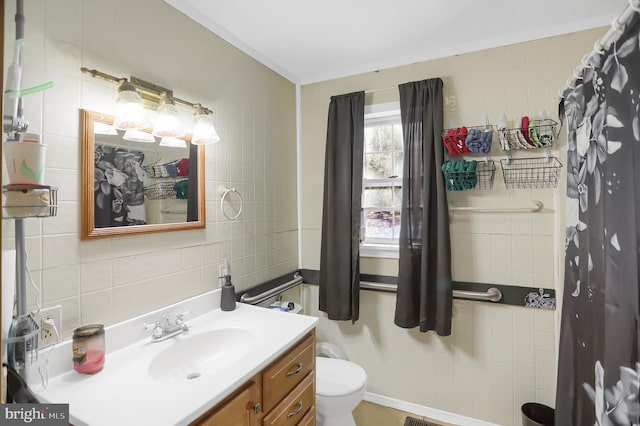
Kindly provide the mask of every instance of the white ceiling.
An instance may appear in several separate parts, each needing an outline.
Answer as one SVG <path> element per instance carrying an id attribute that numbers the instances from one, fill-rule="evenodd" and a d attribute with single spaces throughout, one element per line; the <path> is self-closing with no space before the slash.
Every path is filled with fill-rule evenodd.
<path id="1" fill-rule="evenodd" d="M 325 0 L 319 1 L 285 0 L 164 0 L 229 42 L 291 81 L 306 84 L 401 65 L 581 30 L 609 24 L 625 7 L 627 0 L 483 0 Z"/>

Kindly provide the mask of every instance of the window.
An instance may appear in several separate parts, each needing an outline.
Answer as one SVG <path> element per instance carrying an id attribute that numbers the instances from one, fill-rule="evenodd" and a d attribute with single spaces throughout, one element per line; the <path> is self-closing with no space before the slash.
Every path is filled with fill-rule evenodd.
<path id="1" fill-rule="evenodd" d="M 361 232 L 361 252 L 362 256 L 385 257 L 397 257 L 401 217 L 403 152 L 402 128 L 398 103 L 372 105 L 365 108 L 364 151 Z"/>

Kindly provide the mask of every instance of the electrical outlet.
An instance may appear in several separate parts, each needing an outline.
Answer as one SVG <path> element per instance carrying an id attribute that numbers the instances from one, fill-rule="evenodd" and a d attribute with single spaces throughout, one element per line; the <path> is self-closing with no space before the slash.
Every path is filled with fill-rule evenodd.
<path id="1" fill-rule="evenodd" d="M 61 305 L 52 307 L 44 308 L 39 311 L 36 316 L 36 322 L 40 328 L 39 345 L 40 349 L 50 346 L 58 342 L 58 336 L 52 326 L 48 324 L 46 320 L 52 320 L 59 333 L 61 332 Z"/>

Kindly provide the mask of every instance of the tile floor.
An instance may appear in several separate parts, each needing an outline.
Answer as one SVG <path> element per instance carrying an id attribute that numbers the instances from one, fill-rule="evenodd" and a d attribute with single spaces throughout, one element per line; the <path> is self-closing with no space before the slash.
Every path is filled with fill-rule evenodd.
<path id="1" fill-rule="evenodd" d="M 447 423 L 438 423 L 431 419 L 410 413 L 371 403 L 363 400 L 356 408 L 353 413 L 355 421 L 357 426 L 403 426 L 407 416 L 428 421 L 441 426 L 455 426 Z"/>

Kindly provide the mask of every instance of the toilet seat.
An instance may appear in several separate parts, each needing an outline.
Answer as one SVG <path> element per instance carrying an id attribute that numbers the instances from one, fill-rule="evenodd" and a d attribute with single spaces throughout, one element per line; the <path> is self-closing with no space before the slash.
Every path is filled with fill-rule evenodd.
<path id="1" fill-rule="evenodd" d="M 344 360 L 316 357 L 316 394 L 322 396 L 339 396 L 351 394 L 357 392 L 365 386 L 367 377 L 365 370 L 357 364 Z"/>

